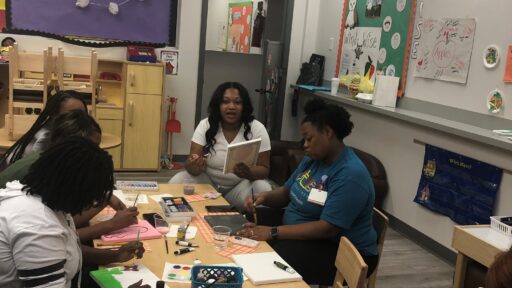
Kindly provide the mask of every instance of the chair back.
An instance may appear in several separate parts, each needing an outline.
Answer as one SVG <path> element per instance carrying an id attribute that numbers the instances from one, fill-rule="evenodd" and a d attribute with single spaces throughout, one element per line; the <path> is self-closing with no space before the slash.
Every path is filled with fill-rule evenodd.
<path id="1" fill-rule="evenodd" d="M 382 212 L 376 208 L 373 208 L 373 226 L 377 233 L 377 245 L 379 258 L 378 259 L 377 266 L 368 279 L 368 288 L 374 288 L 375 286 L 377 275 L 378 267 L 382 256 L 382 252 L 386 233 L 389 223 L 389 218 Z"/>
<path id="2" fill-rule="evenodd" d="M 363 288 L 365 283 L 368 267 L 359 252 L 347 237 L 341 237 L 339 246 L 335 263 L 337 270 L 335 279 L 333 285 L 336 288 L 342 288 L 345 281 L 347 283 L 349 288 Z"/>

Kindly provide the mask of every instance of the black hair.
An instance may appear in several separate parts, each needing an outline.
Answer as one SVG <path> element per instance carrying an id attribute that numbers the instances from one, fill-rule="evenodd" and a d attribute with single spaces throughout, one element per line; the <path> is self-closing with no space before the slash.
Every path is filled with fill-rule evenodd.
<path id="1" fill-rule="evenodd" d="M 50 145 L 53 145 L 71 136 L 80 136 L 89 138 L 96 133 L 101 135 L 102 132 L 100 127 L 93 117 L 86 112 L 82 110 L 71 110 L 54 118 L 51 123 L 50 130 Z"/>
<path id="2" fill-rule="evenodd" d="M 351 115 L 341 106 L 326 103 L 321 99 L 316 98 L 307 102 L 304 108 L 305 116 L 302 123 L 309 122 L 319 130 L 323 129 L 327 126 L 333 130 L 339 140 L 341 141 L 350 134 L 354 126 L 350 119 Z"/>
<path id="3" fill-rule="evenodd" d="M 6 37 L 2 39 L 1 44 L 2 47 L 5 47 L 5 42 L 10 40 L 11 41 L 15 43 L 16 42 L 14 38 L 10 37 Z"/>
<path id="4" fill-rule="evenodd" d="M 105 204 L 111 196 L 114 188 L 113 163 L 110 155 L 87 138 L 76 136 L 72 136 L 52 146 L 46 151 L 42 153 L 40 157 L 30 168 L 28 174 L 20 181 L 25 185 L 23 189 L 27 194 L 40 196 L 43 203 L 54 211 L 61 211 L 73 215 L 80 214 L 83 210 Z"/>
<path id="5" fill-rule="evenodd" d="M 86 110 L 87 109 L 87 105 L 84 99 L 78 94 L 73 91 L 60 91 L 54 96 L 50 96 L 45 107 L 41 112 L 31 128 L 12 146 L 5 153 L 0 159 L 0 166 L 6 166 L 13 163 L 22 158 L 26 148 L 31 142 L 37 132 L 47 124 L 51 119 L 59 114 L 61 104 L 69 99 L 76 99 L 82 102 Z M 9 163 L 6 162 L 9 158 Z"/>
<path id="6" fill-rule="evenodd" d="M 223 100 L 224 94 L 227 89 L 234 89 L 238 90 L 243 105 L 241 119 L 240 119 L 244 127 L 244 137 L 247 141 L 251 132 L 251 128 L 250 123 L 254 120 L 253 109 L 248 90 L 244 86 L 237 82 L 226 82 L 219 85 L 214 92 L 210 101 L 208 109 L 209 114 L 208 121 L 210 126 L 205 135 L 206 140 L 206 144 L 202 151 L 205 153 L 209 153 L 213 148 L 216 143 L 215 137 L 218 131 L 220 120 L 221 122 L 220 106 Z"/>

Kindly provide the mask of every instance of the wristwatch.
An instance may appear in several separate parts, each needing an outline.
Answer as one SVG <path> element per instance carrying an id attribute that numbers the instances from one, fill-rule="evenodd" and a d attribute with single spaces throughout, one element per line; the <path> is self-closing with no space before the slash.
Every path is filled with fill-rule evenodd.
<path id="1" fill-rule="evenodd" d="M 272 228 L 271 226 L 270 235 L 272 240 L 274 240 L 278 239 L 278 228 L 277 226 L 273 226 Z"/>

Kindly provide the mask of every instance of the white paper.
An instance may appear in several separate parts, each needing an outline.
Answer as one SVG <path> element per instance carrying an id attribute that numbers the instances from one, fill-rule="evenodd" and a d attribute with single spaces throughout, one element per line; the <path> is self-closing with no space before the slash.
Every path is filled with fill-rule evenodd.
<path id="1" fill-rule="evenodd" d="M 162 197 L 173 197 L 173 195 L 169 194 L 161 194 L 157 195 L 154 195 L 148 196 L 156 202 L 160 202 L 162 199 Z"/>
<path id="2" fill-rule="evenodd" d="M 381 29 L 380 27 L 375 28 L 363 27 L 357 27 L 353 29 L 346 29 L 344 35 L 342 50 L 342 59 L 340 75 L 354 75 L 358 74 L 362 77 L 367 77 L 370 81 L 375 82 L 376 68 L 380 53 Z"/>
<path id="3" fill-rule="evenodd" d="M 477 228 L 469 228 L 465 229 L 465 231 L 486 242 L 492 245 L 501 250 L 505 251 L 509 250 L 512 245 L 512 239 L 496 231 L 489 227 L 479 227 Z"/>
<path id="4" fill-rule="evenodd" d="M 230 256 L 238 266 L 243 267 L 243 271 L 254 285 L 264 284 L 277 283 L 285 282 L 298 281 L 302 280 L 302 276 L 296 272 L 296 273 L 291 274 L 277 267 L 273 264 L 274 260 L 280 262 L 292 268 L 289 264 L 285 261 L 275 252 L 267 252 L 263 253 L 257 253 L 234 255 Z"/>
<path id="5" fill-rule="evenodd" d="M 193 226 L 189 226 L 187 229 L 186 236 L 185 234 L 185 239 L 188 240 L 195 238 L 195 237 L 197 233 L 197 227 Z M 172 238 L 176 238 L 177 236 L 178 229 L 180 225 L 171 225 L 170 228 L 169 232 L 166 235 L 166 237 Z"/>
<path id="6" fill-rule="evenodd" d="M 167 276 L 172 273 L 175 274 L 177 273 L 173 273 L 178 270 L 173 268 L 176 265 L 183 266 L 187 266 L 191 268 L 192 268 L 193 265 L 189 264 L 177 264 L 166 262 L 165 265 L 162 277 L 162 280 L 167 282 L 186 283 L 191 283 L 191 278 L 190 280 L 191 274 L 191 269 L 187 271 L 190 271 L 190 274 L 188 275 L 188 279 L 184 280 L 176 279 L 169 279 Z"/>
<path id="7" fill-rule="evenodd" d="M 428 19 L 423 21 L 422 26 L 422 31 L 417 52 L 417 58 L 415 61 L 415 76 L 420 77 L 460 83 L 466 83 L 469 70 L 476 26 L 476 20 L 467 18 L 469 19 L 444 19 L 440 20 L 434 19 Z"/>
<path id="8" fill-rule="evenodd" d="M 375 92 L 372 103 L 377 106 L 392 107 L 396 107 L 396 102 L 399 82 L 400 78 L 392 76 L 385 76 L 379 75 L 381 76 L 377 76 L 377 79 L 375 87 Z"/>
<path id="9" fill-rule="evenodd" d="M 137 204 L 148 204 L 149 202 L 148 198 L 146 194 L 140 193 L 138 197 L 137 198 L 138 193 L 124 193 L 125 201 L 127 202 L 122 202 L 128 207 L 134 206 L 133 205 L 135 200 L 137 199 L 136 205 Z"/>

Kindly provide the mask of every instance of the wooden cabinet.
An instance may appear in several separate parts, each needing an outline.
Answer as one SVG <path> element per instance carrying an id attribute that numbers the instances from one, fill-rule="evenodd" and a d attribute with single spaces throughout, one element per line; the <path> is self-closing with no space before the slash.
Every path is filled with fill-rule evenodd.
<path id="1" fill-rule="evenodd" d="M 123 108 L 109 108 L 97 107 L 96 111 L 96 115 L 97 121 L 101 128 L 103 133 L 109 133 L 118 136 L 122 139 L 123 137 Z M 107 150 L 112 157 L 114 169 L 118 170 L 122 167 L 121 162 L 122 146 L 112 148 Z"/>
<path id="2" fill-rule="evenodd" d="M 121 137 L 122 146 L 107 150 L 112 156 L 116 170 L 159 170 L 161 132 L 162 114 L 162 107 L 164 75 L 163 64 L 136 63 L 123 61 L 99 60 L 99 74 L 104 71 L 121 75 L 121 81 L 102 79 L 98 79 L 98 84 L 101 88 L 99 93 L 104 103 L 98 105 L 96 111 L 97 119 L 103 131 Z"/>
<path id="3" fill-rule="evenodd" d="M 160 143 L 161 103 L 162 99 L 160 95 L 138 94 L 127 94 L 126 101 L 124 135 L 123 168 L 128 169 L 157 169 L 159 166 L 159 153 Z"/>
<path id="4" fill-rule="evenodd" d="M 162 115 L 163 73 L 163 65 L 133 64 L 129 63 L 127 69 L 127 80 L 125 104 L 122 168 L 132 170 L 159 170 Z"/>

